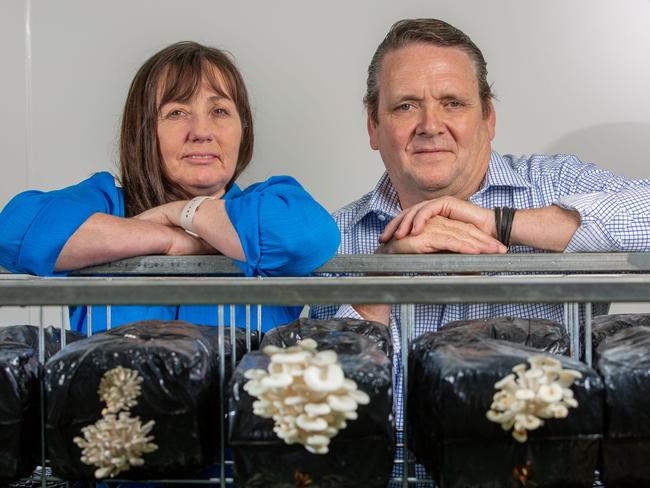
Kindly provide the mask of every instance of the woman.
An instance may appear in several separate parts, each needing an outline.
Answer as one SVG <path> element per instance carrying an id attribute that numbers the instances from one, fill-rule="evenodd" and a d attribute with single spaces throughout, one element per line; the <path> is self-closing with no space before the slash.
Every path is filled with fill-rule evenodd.
<path id="1" fill-rule="evenodd" d="M 140 68 L 131 85 L 124 109 L 120 142 L 120 188 L 109 173 L 101 172 L 74 186 L 51 192 L 27 191 L 13 198 L 0 214 L 0 265 L 13 272 L 43 275 L 64 275 L 71 270 L 139 255 L 154 254 L 179 255 L 221 253 L 235 260 L 246 276 L 300 275 L 309 273 L 329 259 L 337 249 L 340 239 L 337 227 L 327 212 L 291 177 L 274 177 L 241 191 L 234 182 L 251 160 L 253 149 L 253 123 L 246 89 L 241 75 L 229 57 L 219 50 L 191 42 L 180 42 L 164 49 L 153 56 Z M 145 319 L 184 320 L 199 324 L 217 324 L 217 306 L 112 306 L 111 326 Z M 301 307 L 269 307 L 263 307 L 262 330 L 290 321 L 298 316 Z M 70 314 L 71 329 L 84 331 L 88 312 L 85 307 L 73 307 Z M 92 322 L 94 331 L 106 329 L 106 307 L 93 307 Z M 243 307 L 237 307 L 237 323 L 244 319 Z"/>

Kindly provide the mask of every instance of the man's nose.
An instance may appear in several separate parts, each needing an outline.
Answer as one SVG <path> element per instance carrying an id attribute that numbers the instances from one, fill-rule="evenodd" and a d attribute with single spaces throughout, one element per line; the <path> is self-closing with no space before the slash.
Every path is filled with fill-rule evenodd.
<path id="1" fill-rule="evenodd" d="M 208 142 L 213 140 L 215 135 L 213 126 L 208 116 L 194 114 L 191 118 L 188 136 L 188 139 L 192 142 Z"/>
<path id="2" fill-rule="evenodd" d="M 435 135 L 444 132 L 445 125 L 443 115 L 440 109 L 432 106 L 424 106 L 419 112 L 419 119 L 416 131 L 418 135 Z"/>

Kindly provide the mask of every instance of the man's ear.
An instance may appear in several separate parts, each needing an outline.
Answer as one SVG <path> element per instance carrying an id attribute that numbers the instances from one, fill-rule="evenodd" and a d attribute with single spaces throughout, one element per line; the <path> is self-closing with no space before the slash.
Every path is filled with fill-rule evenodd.
<path id="1" fill-rule="evenodd" d="M 496 119 L 496 114 L 494 106 L 491 98 L 488 103 L 489 113 L 487 119 L 490 142 L 494 139 L 495 135 Z"/>
<path id="2" fill-rule="evenodd" d="M 367 119 L 367 131 L 368 129 L 370 147 L 374 150 L 378 150 L 379 148 L 376 131 L 376 125 L 373 121 L 370 113 L 368 110 Z"/>

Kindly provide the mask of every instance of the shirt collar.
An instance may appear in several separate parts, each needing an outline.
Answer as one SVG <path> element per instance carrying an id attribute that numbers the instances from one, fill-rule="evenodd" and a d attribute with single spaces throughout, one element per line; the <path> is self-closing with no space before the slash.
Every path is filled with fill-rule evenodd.
<path id="1" fill-rule="evenodd" d="M 402 211 L 397 193 L 388 176 L 388 173 L 385 171 L 372 191 L 371 191 L 367 200 L 360 208 L 351 224 L 353 226 L 369 214 L 384 215 L 390 220 Z"/>
<path id="2" fill-rule="evenodd" d="M 388 219 L 392 219 L 402 211 L 398 196 L 394 187 L 391 182 L 387 172 L 385 171 L 374 188 L 365 204 L 360 207 L 351 225 L 354 226 L 369 214 L 373 213 L 377 215 L 385 215 Z M 518 174 L 506 160 L 496 151 L 492 151 L 485 181 L 477 193 L 482 193 L 492 186 L 498 186 L 521 187 L 528 188 L 532 185 Z"/>
<path id="3" fill-rule="evenodd" d="M 477 193 L 481 193 L 491 186 L 498 186 L 519 187 L 530 188 L 531 184 L 515 171 L 511 165 L 500 154 L 492 150 L 485 182 Z"/>

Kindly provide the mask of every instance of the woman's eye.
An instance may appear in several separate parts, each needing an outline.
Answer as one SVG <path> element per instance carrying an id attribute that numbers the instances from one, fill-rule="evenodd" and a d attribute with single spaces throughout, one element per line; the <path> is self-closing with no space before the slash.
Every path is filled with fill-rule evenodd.
<path id="1" fill-rule="evenodd" d="M 215 108 L 213 111 L 214 116 L 223 117 L 228 115 L 228 113 L 227 109 L 223 108 Z"/>
<path id="2" fill-rule="evenodd" d="M 183 110 L 178 109 L 174 109 L 167 112 L 166 118 L 177 118 L 181 117 L 186 114 L 185 113 Z"/>

